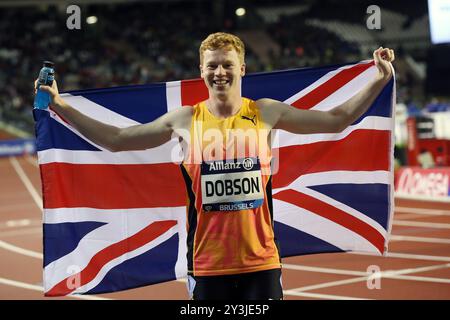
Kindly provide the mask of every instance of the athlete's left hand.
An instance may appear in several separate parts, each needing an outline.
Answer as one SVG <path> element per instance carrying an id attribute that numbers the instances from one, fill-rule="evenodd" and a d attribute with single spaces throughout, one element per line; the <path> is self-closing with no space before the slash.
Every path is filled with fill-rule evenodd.
<path id="1" fill-rule="evenodd" d="M 373 54 L 374 60 L 379 72 L 378 73 L 378 77 L 383 80 L 385 81 L 389 81 L 392 77 L 393 73 L 393 69 L 391 63 L 392 62 L 394 61 L 395 57 L 394 51 L 392 49 L 380 47 L 376 50 L 375 50 Z"/>

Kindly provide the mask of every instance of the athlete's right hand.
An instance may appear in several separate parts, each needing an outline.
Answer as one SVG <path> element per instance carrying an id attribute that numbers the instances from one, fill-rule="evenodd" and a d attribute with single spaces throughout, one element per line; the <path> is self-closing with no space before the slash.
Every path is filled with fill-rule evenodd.
<path id="1" fill-rule="evenodd" d="M 62 101 L 62 98 L 60 97 L 58 88 L 56 80 L 54 80 L 52 86 L 41 85 L 39 88 L 44 91 L 49 93 L 51 101 L 50 100 L 50 105 L 60 105 Z M 37 89 L 38 81 L 37 79 L 34 84 L 35 94 L 37 93 Z"/>

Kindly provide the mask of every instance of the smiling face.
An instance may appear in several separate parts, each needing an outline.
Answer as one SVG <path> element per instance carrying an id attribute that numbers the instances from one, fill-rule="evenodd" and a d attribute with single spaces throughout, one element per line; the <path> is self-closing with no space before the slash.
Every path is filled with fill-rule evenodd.
<path id="1" fill-rule="evenodd" d="M 241 79 L 245 74 L 245 65 L 234 48 L 229 46 L 213 50 L 204 50 L 200 66 L 201 76 L 204 80 L 209 92 L 209 94 L 221 99 L 233 94 L 240 94 Z"/>

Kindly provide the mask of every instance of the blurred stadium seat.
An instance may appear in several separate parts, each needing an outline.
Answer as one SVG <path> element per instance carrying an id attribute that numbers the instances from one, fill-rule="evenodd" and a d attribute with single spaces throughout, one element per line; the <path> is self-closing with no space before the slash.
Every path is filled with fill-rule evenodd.
<path id="1" fill-rule="evenodd" d="M 81 30 L 69 30 L 66 26 L 66 3 L 48 0 L 40 1 L 1 1 L 0 4 L 0 90 L 0 121 L 32 136 L 34 131 L 31 110 L 33 95 L 33 81 L 37 76 L 43 60 L 53 60 L 56 65 L 56 77 L 61 91 L 167 81 L 198 77 L 198 46 L 207 34 L 218 31 L 227 31 L 239 34 L 247 44 L 247 73 L 348 62 L 369 59 L 373 50 L 381 45 L 396 49 L 397 97 L 399 103 L 416 106 L 420 112 L 434 100 L 439 99 L 440 111 L 448 106 L 448 96 L 433 97 L 425 89 L 425 70 L 430 43 L 426 1 L 378 1 L 377 5 L 381 8 L 381 30 L 368 30 L 366 26 L 367 15 L 366 10 L 372 2 L 352 0 L 343 2 L 335 0 L 283 1 L 268 0 L 216 1 L 197 0 L 193 1 L 121 1 L 89 0 L 79 1 L 82 19 Z M 246 8 L 246 16 L 237 16 L 234 11 L 240 6 Z M 92 15 L 97 16 L 97 24 L 87 24 L 86 18 Z M 267 44 L 262 51 L 261 43 Z"/>

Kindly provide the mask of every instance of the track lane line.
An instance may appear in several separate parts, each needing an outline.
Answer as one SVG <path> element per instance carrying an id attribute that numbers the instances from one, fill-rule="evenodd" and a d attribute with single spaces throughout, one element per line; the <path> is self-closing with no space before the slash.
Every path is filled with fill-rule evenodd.
<path id="1" fill-rule="evenodd" d="M 368 276 L 361 276 L 363 277 L 358 277 L 350 279 L 341 280 L 322 283 L 319 284 L 306 286 L 292 289 L 289 289 L 294 292 L 301 292 L 315 290 L 332 287 L 350 284 L 353 283 L 365 281 L 370 277 Z"/>
<path id="2" fill-rule="evenodd" d="M 384 278 L 388 279 L 396 276 L 415 273 L 423 272 L 441 269 L 448 268 L 450 267 L 450 263 L 440 265 L 414 268 L 403 269 L 392 271 L 393 270 L 386 271 L 382 271 L 372 274 L 355 278 L 342 280 L 334 281 L 313 285 L 290 289 L 291 291 L 298 292 L 308 291 L 326 288 L 338 286 L 345 285 L 353 283 L 365 281 L 376 278 Z M 450 279 L 443 279 L 435 278 L 441 280 L 439 283 L 450 283 Z M 429 280 L 434 278 L 428 277 L 416 277 L 417 279 L 421 278 L 425 278 Z M 404 279 L 397 279 L 400 280 L 406 280 Z M 429 281 L 432 282 L 437 282 L 435 281 Z"/>
<path id="3" fill-rule="evenodd" d="M 418 201 L 423 202 L 434 203 L 432 202 L 443 203 L 450 203 L 450 198 L 448 197 L 431 197 L 428 195 L 411 195 L 399 193 L 395 192 L 395 198 L 400 200 Z"/>
<path id="4" fill-rule="evenodd" d="M 450 216 L 450 210 L 436 209 L 417 208 L 409 207 L 395 207 L 394 210 L 395 212 L 406 213 L 411 213 L 427 215 Z"/>
<path id="5" fill-rule="evenodd" d="M 398 235 L 391 235 L 389 241 L 398 241 L 419 242 L 431 243 L 444 244 L 450 244 L 450 238 L 443 238 L 423 237 L 408 236 Z"/>
<path id="6" fill-rule="evenodd" d="M 25 209 L 34 206 L 34 204 L 32 203 L 10 203 L 6 204 L 2 204 L 2 205 L 0 208 L 0 214 L 4 212 L 9 212 L 11 211 Z"/>
<path id="7" fill-rule="evenodd" d="M 0 238 L 15 237 L 17 236 L 30 235 L 42 234 L 42 227 L 32 227 L 30 228 L 25 228 L 17 230 L 4 231 L 0 231 Z"/>
<path id="8" fill-rule="evenodd" d="M 446 268 L 450 268 L 450 263 L 445 264 L 437 265 L 415 268 L 417 269 L 412 269 L 386 270 L 382 272 L 383 278 L 399 280 L 420 281 L 424 282 L 445 283 L 450 283 L 450 279 L 433 277 L 412 276 L 402 275 L 409 273 L 415 273 L 429 271 Z M 301 265 L 283 264 L 284 269 L 312 272 L 317 272 L 321 273 L 334 274 L 354 276 L 363 277 L 370 277 L 374 275 L 368 272 L 352 270 L 338 269 L 330 268 L 314 267 Z"/>
<path id="9" fill-rule="evenodd" d="M 396 221 L 406 221 L 411 220 L 426 219 L 440 217 L 446 217 L 446 215 L 424 215 L 416 213 L 400 213 L 402 214 L 396 213 Z"/>
<path id="10" fill-rule="evenodd" d="M 42 221 L 39 219 L 10 219 L 12 220 L 7 220 L 3 222 L 0 222 L 0 234 L 2 230 L 14 230 L 31 227 L 32 226 L 42 226 Z"/>
<path id="11" fill-rule="evenodd" d="M 283 293 L 285 295 L 297 296 L 315 298 L 321 299 L 344 300 L 372 300 L 374 299 L 361 298 L 345 296 L 334 295 L 303 292 L 298 292 L 290 290 L 284 290 Z"/>
<path id="12" fill-rule="evenodd" d="M 13 245 L 2 240 L 0 240 L 0 248 L 19 254 L 34 258 L 41 259 L 43 259 L 43 255 L 42 253 L 26 249 Z"/>
<path id="13" fill-rule="evenodd" d="M 304 271 L 313 272 L 326 273 L 342 275 L 359 276 L 367 275 L 367 272 L 351 270 L 340 269 L 328 268 L 318 267 L 314 267 L 303 265 L 291 264 L 287 264 L 283 263 L 282 266 L 283 269 L 293 270 Z"/>
<path id="14" fill-rule="evenodd" d="M 450 257 L 443 256 L 421 255 L 416 254 L 402 253 L 389 252 L 385 254 L 385 257 L 406 259 L 419 260 L 437 261 L 446 262 L 450 262 Z M 362 255 L 378 257 L 382 257 L 378 254 L 365 252 L 366 253 L 358 252 L 346 252 L 349 254 Z"/>
<path id="15" fill-rule="evenodd" d="M 441 223 L 421 222 L 415 221 L 401 220 L 394 220 L 393 223 L 394 225 L 405 226 L 411 226 L 418 227 L 431 228 L 446 229 L 450 229 L 450 224 L 448 223 Z"/>
<path id="16" fill-rule="evenodd" d="M 31 290 L 40 292 L 44 293 L 44 290 L 42 286 L 34 285 L 22 282 L 4 278 L 0 277 L 0 284 L 16 287 L 23 289 Z M 76 299 L 89 300 L 114 300 L 114 299 L 95 296 L 93 295 L 86 296 L 88 295 L 69 295 L 65 297 L 67 297 Z"/>
<path id="17" fill-rule="evenodd" d="M 19 163 L 16 158 L 17 157 L 11 156 L 13 157 L 9 157 L 10 162 L 12 165 L 15 171 L 31 196 L 33 199 L 35 203 L 42 213 L 43 210 L 42 201 L 42 199 L 37 191 L 32 184 L 28 177 Z"/>

